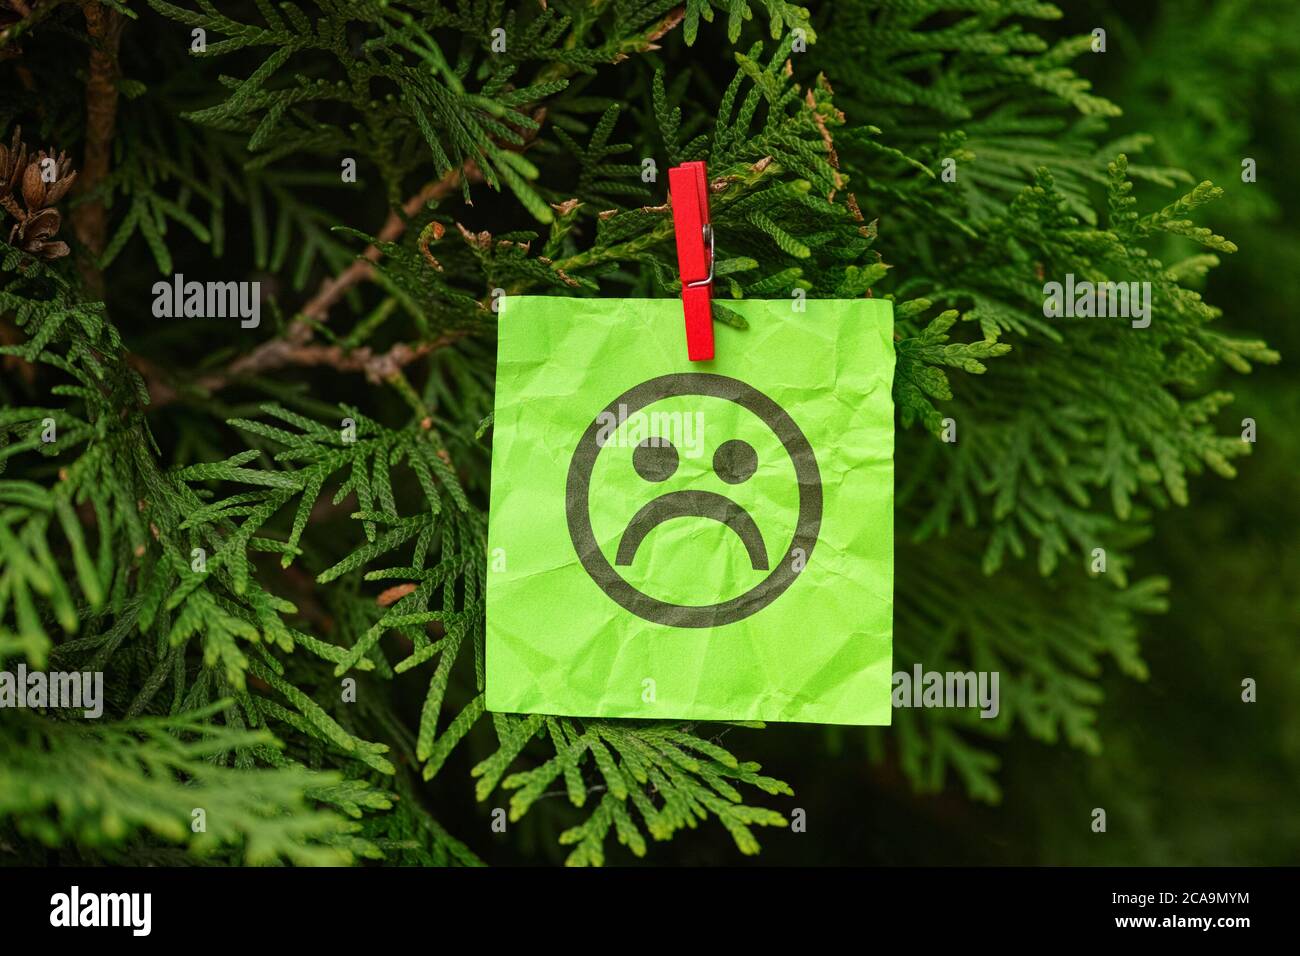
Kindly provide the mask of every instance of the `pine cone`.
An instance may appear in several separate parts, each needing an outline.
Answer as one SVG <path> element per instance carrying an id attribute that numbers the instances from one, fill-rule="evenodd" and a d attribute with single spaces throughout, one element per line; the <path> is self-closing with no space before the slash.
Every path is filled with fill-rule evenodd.
<path id="1" fill-rule="evenodd" d="M 43 149 L 32 160 L 24 173 L 23 188 L 23 196 L 28 208 L 34 210 L 52 206 L 59 202 L 68 192 L 76 177 L 76 172 L 72 170 L 71 159 L 61 152 L 56 159 L 52 151 L 47 154 Z M 47 161 L 52 162 L 54 170 L 54 182 L 47 182 L 43 172 Z"/>
<path id="2" fill-rule="evenodd" d="M 15 130 L 11 148 L 0 147 L 0 206 L 17 220 L 10 232 L 9 241 L 24 251 L 48 260 L 67 256 L 70 250 L 67 244 L 54 238 L 61 226 L 61 214 L 53 206 L 67 195 L 77 176 L 66 154 L 41 151 L 29 159 L 28 148 L 21 140 L 20 130 Z M 53 181 L 43 172 L 53 164 Z M 23 203 L 17 202 L 20 194 Z"/>
<path id="3" fill-rule="evenodd" d="M 10 232 L 10 243 L 19 247 L 24 251 L 48 260 L 67 256 L 71 250 L 65 242 L 53 240 L 61 224 L 61 216 L 57 209 L 51 208 L 42 209 L 16 224 Z"/>

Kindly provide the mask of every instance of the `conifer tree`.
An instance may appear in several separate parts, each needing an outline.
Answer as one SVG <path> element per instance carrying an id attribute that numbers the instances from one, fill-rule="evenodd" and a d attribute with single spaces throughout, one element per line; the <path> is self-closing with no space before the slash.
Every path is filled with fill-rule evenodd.
<path id="1" fill-rule="evenodd" d="M 105 713 L 95 721 L 52 708 L 0 712 L 0 845 L 20 859 L 131 862 L 478 864 L 502 819 L 582 865 L 642 855 L 700 825 L 725 827 L 741 853 L 757 853 L 763 827 L 784 827 L 800 781 L 745 757 L 757 728 L 485 713 L 483 699 L 485 545 L 497 300 L 501 295 L 674 296 L 679 291 L 665 171 L 682 160 L 707 159 L 716 245 L 715 321 L 745 326 L 727 299 L 889 297 L 895 309 L 897 439 L 895 667 L 1001 672 L 1001 715 L 991 722 L 959 710 L 895 711 L 893 727 L 860 732 L 922 792 L 955 785 L 973 799 L 998 799 L 997 768 L 986 739 L 1019 733 L 1097 753 L 1098 674 L 1110 667 L 1142 680 L 1141 619 L 1165 608 L 1166 581 L 1132 557 L 1158 509 L 1190 504 L 1202 471 L 1228 478 L 1249 448 L 1223 413 L 1232 396 L 1208 386 L 1222 366 L 1240 374 L 1277 356 L 1262 343 L 1221 334 L 1197 288 L 1234 244 L 1196 222 L 1221 190 L 1181 169 L 1139 162 L 1149 138 L 1107 134 L 1120 106 L 1096 95 L 1072 67 L 1097 38 L 1046 39 L 1058 8 L 1036 0 L 839 0 L 808 9 L 782 0 L 0 0 L 0 666 L 104 673 Z M 1068 273 L 1091 282 L 1150 282 L 1153 322 L 1044 314 L 1043 283 Z M 257 318 L 194 319 L 157 305 L 176 279 L 258 283 Z M 436 810 L 472 793 L 481 806 L 474 826 L 445 827 Z"/>

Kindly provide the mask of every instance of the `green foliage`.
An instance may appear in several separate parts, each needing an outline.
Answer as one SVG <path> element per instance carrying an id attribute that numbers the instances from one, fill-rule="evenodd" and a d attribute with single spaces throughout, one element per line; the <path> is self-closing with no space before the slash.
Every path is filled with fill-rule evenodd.
<path id="1" fill-rule="evenodd" d="M 662 175 L 673 162 L 707 159 L 716 247 L 715 318 L 744 327 L 726 299 L 885 296 L 895 302 L 898 429 L 896 656 L 899 667 L 1001 672 L 1002 714 L 992 722 L 956 711 L 905 712 L 867 738 L 873 755 L 892 753 L 916 789 L 939 790 L 954 774 L 978 800 L 1000 794 L 988 742 L 1016 731 L 1097 753 L 1098 680 L 1108 662 L 1142 680 L 1139 617 L 1164 610 L 1166 581 L 1135 556 L 1156 510 L 1189 503 L 1197 473 L 1228 475 L 1249 446 L 1215 427 L 1230 396 L 1209 386 L 1215 372 L 1277 360 L 1264 345 L 1215 330 L 1220 313 L 1196 290 L 1233 244 L 1196 222 L 1219 191 L 1176 168 L 1128 163 L 1150 139 L 1106 133 L 1117 111 L 1070 68 L 1089 38 L 1046 40 L 1035 26 L 1060 16 L 1054 5 L 1023 0 L 851 0 L 811 13 L 778 0 L 619 0 L 510 5 L 486 0 L 221 4 L 151 1 L 125 31 L 117 137 L 109 173 L 79 201 L 104 201 L 111 218 L 104 253 L 48 266 L 1 244 L 0 318 L 11 331 L 0 350 L 0 660 L 105 672 L 109 700 L 98 724 L 33 713 L 0 725 L 0 828 L 97 859 L 141 861 L 176 847 L 207 860 L 312 863 L 368 858 L 400 863 L 476 865 L 478 856 L 437 820 L 475 777 L 478 802 L 508 794 L 511 821 L 539 824 L 572 864 L 601 864 L 614 841 L 637 855 L 707 820 L 720 825 L 743 854 L 759 850 L 754 827 L 786 825 L 773 800 L 793 792 L 699 726 L 484 713 L 484 576 L 494 359 L 493 301 L 497 294 L 674 295 L 680 287 Z M 273 321 L 236 343 L 212 325 L 152 322 L 145 293 L 158 273 L 213 274 L 261 279 Z M 1154 321 L 1138 331 L 1125 320 L 1045 317 L 1042 284 L 1070 273 L 1095 282 L 1150 282 Z M 39 73 L 58 51 L 32 30 L 24 53 Z M 193 806 L 209 808 L 206 834 L 188 827 Z M 359 182 L 336 180 L 343 159 L 356 159 Z M 189 54 L 191 30 L 207 31 L 206 48 Z M 1097 548 L 1106 551 L 1106 575 L 1088 571 Z M 659 181 L 642 182 L 643 158 L 654 159 Z"/>
<path id="2" fill-rule="evenodd" d="M 65 721 L 39 721 L 20 715 L 6 737 L 6 773 L 0 781 L 0 814 L 15 820 L 18 834 L 56 848 L 70 838 L 85 851 L 131 861 L 131 849 L 121 846 L 145 832 L 166 844 L 180 844 L 198 858 L 233 845 L 241 850 L 241 859 L 250 866 L 284 861 L 300 865 L 337 865 L 381 855 L 373 843 L 357 835 L 360 825 L 308 805 L 308 798 L 359 819 L 363 809 L 382 810 L 392 807 L 389 795 L 331 772 L 313 772 L 298 766 L 255 770 L 228 766 L 220 760 L 235 751 L 266 749 L 279 745 L 269 733 L 232 730 L 208 720 L 230 703 L 226 701 L 181 715 L 75 726 Z"/>
<path id="3" fill-rule="evenodd" d="M 501 749 L 473 769 L 479 800 L 485 799 L 499 786 L 514 791 L 510 801 L 510 819 L 517 822 L 553 783 L 562 778 L 569 803 L 581 809 L 594 794 L 600 794 L 594 810 L 584 823 L 559 834 L 560 844 L 577 844 L 566 861 L 571 865 L 599 865 L 604 862 L 604 844 L 612 828 L 618 841 L 638 857 L 646 855 L 646 841 L 631 811 L 635 811 L 653 838 L 663 841 L 713 815 L 725 826 L 741 853 L 756 854 L 760 847 L 749 827 L 756 825 L 785 826 L 782 815 L 766 808 L 746 806 L 735 783 L 749 784 L 769 794 L 793 794 L 786 783 L 758 774 L 759 764 L 740 761 L 715 741 L 697 737 L 690 725 L 662 725 L 599 720 L 579 722 L 562 718 L 497 715 L 496 728 Z M 533 737 L 548 738 L 556 754 L 536 768 L 500 778 Z M 601 782 L 589 787 L 582 772 L 589 756 Z"/>

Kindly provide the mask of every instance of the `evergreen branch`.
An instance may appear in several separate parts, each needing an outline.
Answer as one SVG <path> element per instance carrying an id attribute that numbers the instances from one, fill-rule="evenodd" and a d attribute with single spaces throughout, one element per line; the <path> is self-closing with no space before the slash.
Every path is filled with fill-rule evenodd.
<path id="1" fill-rule="evenodd" d="M 231 846 L 248 866 L 286 861 L 301 865 L 336 865 L 351 862 L 356 855 L 381 856 L 379 849 L 367 841 L 343 840 L 359 831 L 359 825 L 331 812 L 310 809 L 308 794 L 335 790 L 344 783 L 340 774 L 313 772 L 296 766 L 261 770 L 235 769 L 216 762 L 237 749 L 278 746 L 271 734 L 219 728 L 208 719 L 229 705 L 228 701 L 173 717 L 86 724 L 85 728 L 19 713 L 0 730 L 6 773 L 0 776 L 0 819 L 14 819 L 19 833 L 53 847 L 70 838 L 86 848 L 114 855 L 123 839 L 143 830 L 169 843 L 182 844 L 199 859 Z M 360 806 L 377 809 L 391 806 L 389 794 L 353 783 L 353 816 L 360 816 Z"/>
<path id="2" fill-rule="evenodd" d="M 793 795 L 786 783 L 758 774 L 759 764 L 741 761 L 716 742 L 697 737 L 691 725 L 664 725 L 601 720 L 575 721 L 564 718 L 502 717 L 498 724 L 499 751 L 475 767 L 472 775 L 481 778 L 476 793 L 483 801 L 500 785 L 515 792 L 510 800 L 510 820 L 519 820 L 558 777 L 563 777 L 569 802 L 582 808 L 591 792 L 605 791 L 588 821 L 561 834 L 561 844 L 577 844 L 566 861 L 570 865 L 600 865 L 604 860 L 603 844 L 612 827 L 618 840 L 639 857 L 646 854 L 642 825 L 655 840 L 669 840 L 681 827 L 691 827 L 713 815 L 727 828 L 741 853 L 754 854 L 760 849 L 751 826 L 786 826 L 786 820 L 773 810 L 745 805 L 743 795 L 731 782 L 750 785 L 769 794 Z M 557 754 L 532 769 L 501 778 L 506 768 L 519 756 L 528 741 L 544 726 Z M 594 770 L 600 784 L 588 784 L 583 765 Z M 633 819 L 632 811 L 641 818 L 641 826 Z"/>

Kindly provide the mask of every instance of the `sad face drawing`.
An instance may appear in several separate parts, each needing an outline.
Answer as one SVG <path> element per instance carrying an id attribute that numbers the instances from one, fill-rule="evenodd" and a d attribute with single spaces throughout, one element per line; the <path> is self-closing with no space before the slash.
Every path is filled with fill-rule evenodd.
<path id="1" fill-rule="evenodd" d="M 781 406 L 753 387 L 732 377 L 710 373 L 679 373 L 655 377 L 622 393 L 597 414 L 583 434 L 570 461 L 566 486 L 566 516 L 573 547 L 588 575 L 615 602 L 644 620 L 674 627 L 694 628 L 717 627 L 751 616 L 773 602 L 794 583 L 812 555 L 822 520 L 823 486 L 815 455 L 799 426 Z M 628 427 L 610 428 L 610 421 L 625 423 L 630 415 L 677 423 L 677 429 L 643 436 Z M 704 591 L 733 595 L 707 603 L 689 600 L 689 578 L 709 579 L 718 576 Z"/>

